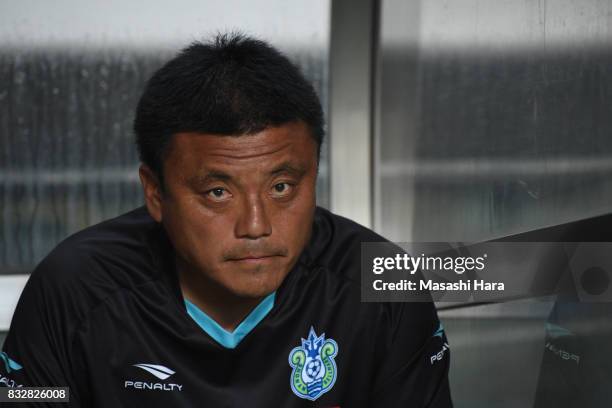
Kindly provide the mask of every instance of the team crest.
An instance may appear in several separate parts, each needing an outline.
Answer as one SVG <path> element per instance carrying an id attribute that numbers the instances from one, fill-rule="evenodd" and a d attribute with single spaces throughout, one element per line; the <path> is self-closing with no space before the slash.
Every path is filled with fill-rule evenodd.
<path id="1" fill-rule="evenodd" d="M 338 344 L 332 339 L 325 339 L 325 333 L 318 337 L 312 326 L 307 339 L 301 339 L 302 345 L 293 349 L 289 355 L 289 363 L 292 368 L 292 372 L 290 382 L 292 390 L 298 397 L 314 401 L 320 396 L 330 390 L 333 386 L 336 380 L 337 374 L 337 367 L 334 358 L 338 352 Z"/>

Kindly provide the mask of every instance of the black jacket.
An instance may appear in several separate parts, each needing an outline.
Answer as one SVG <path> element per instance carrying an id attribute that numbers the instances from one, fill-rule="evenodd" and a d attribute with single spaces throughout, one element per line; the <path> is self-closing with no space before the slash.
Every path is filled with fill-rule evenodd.
<path id="1" fill-rule="evenodd" d="M 0 364 L 0 385 L 21 386 L 70 386 L 72 407 L 343 407 L 451 407 L 448 379 L 449 349 L 432 303 L 361 303 L 360 298 L 360 243 L 385 240 L 364 227 L 317 207 L 311 240 L 275 295 L 272 309 L 234 348 L 224 347 L 201 328 L 187 312 L 173 264 L 172 248 L 163 230 L 142 207 L 79 232 L 59 244 L 35 269 L 22 294 L 3 348 L 5 364 Z M 324 358 L 311 358 L 314 344 Z M 317 372 L 327 374 L 315 382 Z M 315 336 L 309 339 L 311 327 Z"/>

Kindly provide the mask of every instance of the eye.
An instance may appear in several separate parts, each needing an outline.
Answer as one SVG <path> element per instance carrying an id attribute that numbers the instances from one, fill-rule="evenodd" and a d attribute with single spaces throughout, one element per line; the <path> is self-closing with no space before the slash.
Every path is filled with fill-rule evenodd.
<path id="1" fill-rule="evenodd" d="M 276 183 L 273 187 L 273 195 L 277 196 L 278 197 L 283 197 L 287 195 L 291 192 L 293 185 L 290 184 L 286 182 L 282 182 L 280 183 Z"/>
<path id="2" fill-rule="evenodd" d="M 218 187 L 207 191 L 206 192 L 205 194 L 210 198 L 215 201 L 223 201 L 231 197 L 231 194 L 224 188 Z"/>

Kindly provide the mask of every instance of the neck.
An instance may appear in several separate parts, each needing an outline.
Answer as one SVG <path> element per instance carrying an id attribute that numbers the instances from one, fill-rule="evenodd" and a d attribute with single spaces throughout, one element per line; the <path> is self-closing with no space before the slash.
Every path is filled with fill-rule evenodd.
<path id="1" fill-rule="evenodd" d="M 181 261 L 177 260 L 176 263 L 181 289 L 184 297 L 209 316 L 222 327 L 232 333 L 235 329 L 258 304 L 262 301 L 263 297 L 251 298 L 237 296 L 209 279 L 201 274 L 190 270 L 181 265 Z"/>

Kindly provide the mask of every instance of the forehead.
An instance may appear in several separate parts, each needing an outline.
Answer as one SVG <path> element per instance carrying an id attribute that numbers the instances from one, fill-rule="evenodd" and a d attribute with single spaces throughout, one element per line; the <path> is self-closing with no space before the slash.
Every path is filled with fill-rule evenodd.
<path id="1" fill-rule="evenodd" d="M 306 166 L 316 161 L 316 144 L 307 125 L 300 122 L 295 122 L 276 127 L 267 128 L 260 132 L 254 134 L 233 136 L 195 133 L 191 132 L 179 133 L 173 136 L 165 163 L 166 171 L 178 171 L 182 173 L 193 173 L 213 168 L 237 171 L 243 170 L 249 172 L 274 166 L 282 162 L 294 162 Z"/>

